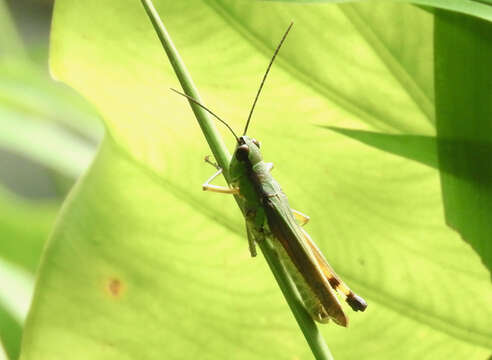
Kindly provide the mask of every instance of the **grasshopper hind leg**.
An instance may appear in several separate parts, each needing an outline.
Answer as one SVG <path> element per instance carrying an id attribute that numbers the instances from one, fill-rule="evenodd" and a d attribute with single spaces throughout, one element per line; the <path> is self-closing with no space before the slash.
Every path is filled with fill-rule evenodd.
<path id="1" fill-rule="evenodd" d="M 246 211 L 246 227 L 249 247 L 252 258 L 257 255 L 256 246 L 256 242 L 263 241 L 266 235 L 264 226 L 265 220 L 265 215 L 263 209 L 259 207 L 255 209 L 250 209 Z"/>

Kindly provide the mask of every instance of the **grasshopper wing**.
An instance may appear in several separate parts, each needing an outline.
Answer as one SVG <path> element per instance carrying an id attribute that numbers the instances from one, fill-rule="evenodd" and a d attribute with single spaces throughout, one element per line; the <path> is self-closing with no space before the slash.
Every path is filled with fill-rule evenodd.
<path id="1" fill-rule="evenodd" d="M 292 275 L 307 309 L 315 320 L 322 323 L 326 323 L 331 319 L 336 323 L 342 326 L 348 326 L 348 320 L 336 295 L 334 290 L 309 242 L 313 242 L 297 223 L 294 218 L 287 202 L 279 195 L 270 197 L 264 202 L 269 228 L 273 237 L 275 246 L 284 264 Z"/>
<path id="2" fill-rule="evenodd" d="M 329 282 L 332 288 L 334 288 L 345 300 L 354 311 L 363 311 L 367 308 L 367 304 L 364 299 L 353 292 L 341 279 L 335 272 L 323 255 L 317 246 L 305 230 L 301 228 L 304 234 L 304 238 L 306 242 L 310 247 L 317 261 L 319 266 L 322 270 L 324 275 Z"/>

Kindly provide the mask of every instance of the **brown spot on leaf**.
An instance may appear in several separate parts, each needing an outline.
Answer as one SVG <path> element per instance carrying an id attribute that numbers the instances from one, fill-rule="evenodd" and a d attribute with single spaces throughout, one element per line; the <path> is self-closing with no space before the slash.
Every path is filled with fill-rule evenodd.
<path id="1" fill-rule="evenodd" d="M 123 289 L 123 285 L 120 279 L 116 278 L 110 278 L 107 284 L 107 288 L 110 294 L 115 297 L 120 297 Z"/>

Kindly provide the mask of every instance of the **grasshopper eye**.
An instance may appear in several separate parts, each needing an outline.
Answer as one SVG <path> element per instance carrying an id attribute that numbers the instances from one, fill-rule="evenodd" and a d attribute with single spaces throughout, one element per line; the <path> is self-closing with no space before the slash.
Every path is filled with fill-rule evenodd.
<path id="1" fill-rule="evenodd" d="M 258 140 L 254 139 L 252 141 L 259 149 L 260 147 L 260 142 Z"/>
<path id="2" fill-rule="evenodd" d="M 242 145 L 238 147 L 236 151 L 236 158 L 240 161 L 244 161 L 248 160 L 249 148 L 247 145 Z"/>

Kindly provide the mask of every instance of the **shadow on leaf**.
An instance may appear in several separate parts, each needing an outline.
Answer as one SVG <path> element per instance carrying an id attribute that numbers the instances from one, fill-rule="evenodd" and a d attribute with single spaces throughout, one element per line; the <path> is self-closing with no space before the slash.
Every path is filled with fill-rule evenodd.
<path id="1" fill-rule="evenodd" d="M 447 224 L 458 232 L 466 242 L 468 242 L 481 258 L 484 264 L 490 272 L 492 268 L 492 251 L 489 239 L 492 232 L 492 224 L 486 215 L 492 213 L 492 206 L 482 194 L 490 194 L 492 190 L 492 162 L 492 144 L 488 142 L 481 142 L 462 139 L 443 139 L 429 136 L 411 135 L 396 135 L 327 126 L 322 127 L 346 136 L 383 151 L 415 161 L 439 170 L 441 179 L 443 198 Z M 448 209 L 455 209 L 464 197 L 469 202 L 475 202 L 474 206 L 468 207 L 461 207 L 461 212 L 452 211 Z M 476 209 L 480 209 L 481 215 L 477 216 Z M 453 188 L 459 188 L 459 195 Z"/>

